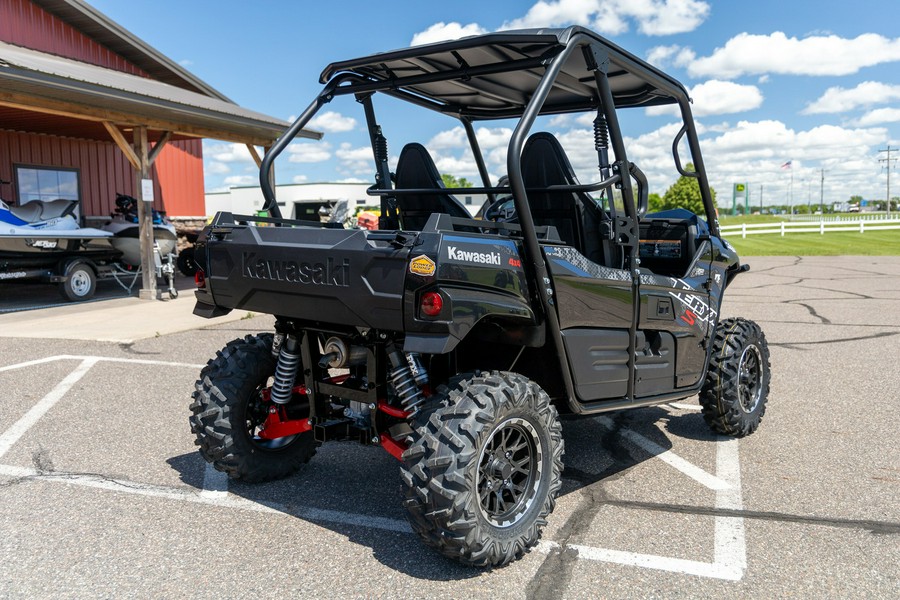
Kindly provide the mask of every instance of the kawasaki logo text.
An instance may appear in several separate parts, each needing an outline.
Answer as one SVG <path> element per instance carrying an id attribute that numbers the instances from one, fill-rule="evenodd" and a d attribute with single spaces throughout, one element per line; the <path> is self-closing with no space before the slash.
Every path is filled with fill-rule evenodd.
<path id="1" fill-rule="evenodd" d="M 289 260 L 276 260 L 257 258 L 256 253 L 243 253 L 242 260 L 242 272 L 244 276 L 253 279 L 262 279 L 276 281 L 283 281 L 302 284 L 327 285 L 345 287 L 349 287 L 349 277 L 350 261 L 346 258 L 338 265 L 333 258 L 329 258 L 324 262 L 301 262 Z"/>
<path id="2" fill-rule="evenodd" d="M 499 266 L 501 262 L 500 254 L 496 252 L 483 253 L 457 250 L 456 246 L 448 246 L 448 255 L 449 259 L 470 262 Z"/>

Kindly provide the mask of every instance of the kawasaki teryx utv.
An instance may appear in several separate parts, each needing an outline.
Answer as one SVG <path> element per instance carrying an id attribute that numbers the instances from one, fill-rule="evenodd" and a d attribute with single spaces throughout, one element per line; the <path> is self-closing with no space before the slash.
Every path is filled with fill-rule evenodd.
<path id="1" fill-rule="evenodd" d="M 219 213 L 198 240 L 197 315 L 212 317 L 237 309 L 276 315 L 275 331 L 232 341 L 203 369 L 193 394 L 191 425 L 204 458 L 233 478 L 257 482 L 290 475 L 312 457 L 318 444 L 339 439 L 380 446 L 400 460 L 403 503 L 415 532 L 445 555 L 476 566 L 504 565 L 536 545 L 560 489 L 563 449 L 558 410 L 583 415 L 670 402 L 698 394 L 707 423 L 717 432 L 741 437 L 755 431 L 764 413 L 770 379 L 768 347 L 760 327 L 745 319 L 718 320 L 724 289 L 744 268 L 732 247 L 721 239 L 687 93 L 679 82 L 590 31 L 575 27 L 562 30 L 508 31 L 400 50 L 328 65 L 320 78 L 325 88 L 264 157 L 260 180 L 271 218 Z M 274 160 L 322 107 L 344 95 L 361 104 L 371 141 L 375 176 L 369 192 L 382 206 L 378 231 L 283 219 L 269 177 Z M 706 213 L 700 216 L 681 210 L 647 215 L 648 183 L 639 166 L 629 161 L 618 117 L 620 110 L 677 104 L 684 123 L 672 142 L 674 171 L 697 179 Z M 419 143 L 406 144 L 391 171 L 386 139 L 374 109 L 386 96 L 457 119 L 467 135 L 483 187 L 446 189 L 427 149 Z M 598 182 L 580 184 L 559 141 L 547 132 L 530 133 L 538 118 L 573 113 L 589 114 L 595 129 L 589 152 L 596 156 Z M 509 186 L 492 186 L 473 125 L 474 121 L 515 119 L 505 160 Z M 473 219 L 456 195 L 485 194 L 491 203 L 483 219 Z M 695 171 L 684 170 L 678 150 L 685 140 Z"/>

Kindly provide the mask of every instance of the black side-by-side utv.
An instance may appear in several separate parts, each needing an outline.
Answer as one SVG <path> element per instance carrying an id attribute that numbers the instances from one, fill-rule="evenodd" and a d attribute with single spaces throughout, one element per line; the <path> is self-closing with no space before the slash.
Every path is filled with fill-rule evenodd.
<path id="1" fill-rule="evenodd" d="M 229 342 L 202 371 L 193 394 L 191 426 L 204 457 L 232 478 L 259 481 L 288 476 L 309 460 L 320 443 L 343 439 L 381 446 L 399 459 L 403 502 L 413 528 L 427 544 L 464 563 L 479 566 L 505 565 L 536 545 L 561 487 L 563 445 L 558 411 L 585 415 L 670 402 L 698 394 L 706 420 L 716 432 L 739 437 L 754 432 L 764 414 L 770 381 L 769 355 L 763 331 L 751 320 L 718 318 L 724 289 L 744 269 L 732 247 L 721 238 L 686 89 L 674 79 L 590 31 L 575 28 L 501 32 L 394 51 L 328 65 L 321 77 L 324 89 L 263 159 L 260 181 L 271 217 L 218 214 L 197 240 L 197 315 L 211 318 L 237 308 L 276 316 L 274 331 Z M 369 193 L 381 203 L 379 229 L 373 231 L 281 218 L 269 175 L 274 160 L 320 109 L 342 96 L 361 108 L 371 140 L 375 177 Z M 673 170 L 697 180 L 706 215 L 677 210 L 647 215 L 648 180 L 629 158 L 619 121 L 620 110 L 677 104 L 684 124 L 672 141 Z M 385 133 L 376 117 L 376 100 L 385 96 L 458 120 L 468 137 L 482 187 L 446 189 L 427 147 L 408 142 L 391 170 Z M 530 131 L 546 115 L 589 114 L 595 129 L 586 151 L 597 157 L 597 182 L 580 184 L 559 140 L 549 133 Z M 506 160 L 508 185 L 492 186 L 473 123 L 514 119 Z M 457 195 L 485 194 L 489 204 L 482 219 L 474 219 Z M 685 169 L 680 154 L 687 147 L 694 170 Z"/>

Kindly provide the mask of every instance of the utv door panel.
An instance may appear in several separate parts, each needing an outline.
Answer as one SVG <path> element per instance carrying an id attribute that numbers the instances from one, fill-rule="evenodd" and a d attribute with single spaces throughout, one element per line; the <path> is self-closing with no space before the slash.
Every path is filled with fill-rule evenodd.
<path id="1" fill-rule="evenodd" d="M 608 330 L 579 328 L 561 331 L 572 372 L 577 396 L 582 402 L 608 398 L 620 398 L 626 396 L 629 373 L 628 362 L 629 335 L 627 330 Z"/>
<path id="2" fill-rule="evenodd" d="M 562 332 L 565 347 L 571 366 L 578 399 L 584 402 L 625 397 L 627 393 L 628 369 L 628 331 L 573 328 Z M 674 389 L 676 352 L 674 336 L 666 332 L 637 332 L 636 343 L 635 370 L 636 374 L 635 393 L 637 398 L 670 392 Z"/>
<path id="3" fill-rule="evenodd" d="M 556 246 L 545 246 L 544 251 L 548 267 L 553 279 L 560 328 L 564 330 L 576 327 L 593 327 L 605 329 L 627 329 L 631 326 L 633 309 L 632 279 L 626 270 L 609 268 L 593 263 L 573 248 Z"/>
<path id="4" fill-rule="evenodd" d="M 704 252 L 692 263 L 689 276 L 682 279 L 642 272 L 640 284 L 640 297 L 641 301 L 639 327 L 645 330 L 659 330 L 671 333 L 675 340 L 675 360 L 676 369 L 674 386 L 680 388 L 696 384 L 702 375 L 706 358 L 705 342 L 717 317 L 717 311 L 712 306 L 707 286 L 710 270 L 710 255 Z"/>
<path id="5" fill-rule="evenodd" d="M 667 393 L 673 391 L 675 382 L 676 348 L 675 339 L 672 334 L 662 331 L 654 331 L 642 332 L 638 331 L 636 340 L 635 383 L 635 397 L 641 397 Z"/>

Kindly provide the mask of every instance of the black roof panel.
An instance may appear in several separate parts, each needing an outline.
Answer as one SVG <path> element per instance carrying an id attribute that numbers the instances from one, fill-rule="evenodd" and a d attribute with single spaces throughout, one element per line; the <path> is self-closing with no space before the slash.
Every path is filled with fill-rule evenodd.
<path id="1" fill-rule="evenodd" d="M 680 98 L 688 99 L 687 92 L 679 82 L 595 33 L 579 26 L 565 29 L 539 29 L 506 31 L 396 50 L 331 64 L 321 73 L 320 82 L 325 83 L 348 74 L 355 74 L 370 82 L 380 82 L 380 88 L 410 94 L 428 101 L 440 110 L 482 118 L 513 116 L 521 112 L 541 80 L 545 65 L 569 44 L 576 44 L 593 49 L 594 56 L 609 56 L 609 80 L 617 107 L 644 106 L 675 103 Z M 583 52 L 576 51 L 569 56 L 541 112 L 550 114 L 589 109 L 597 106 L 596 87 Z"/>

